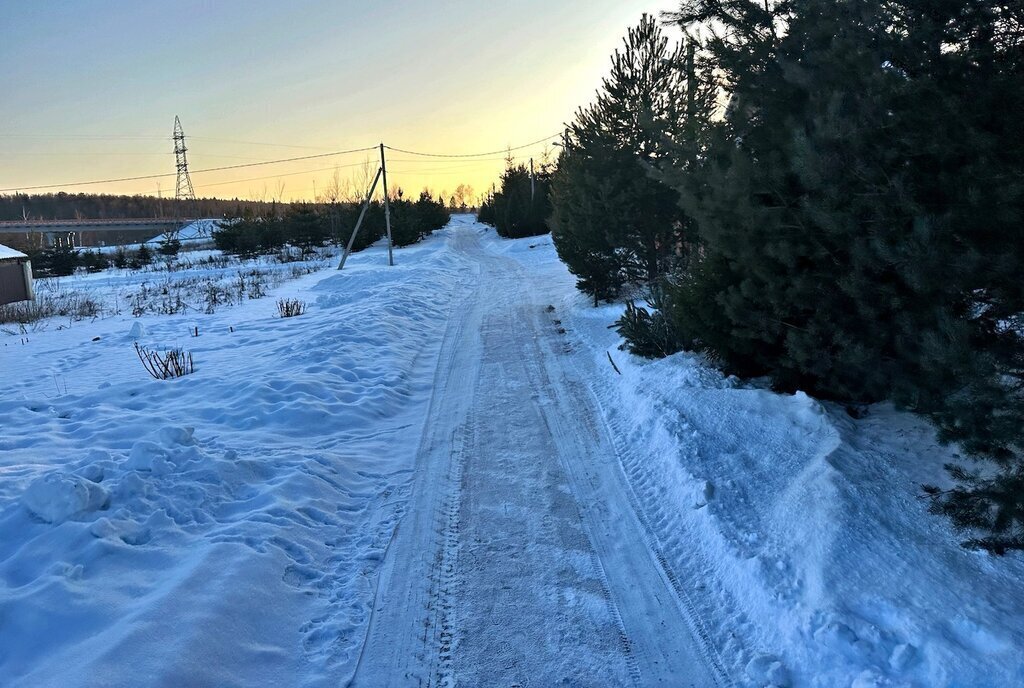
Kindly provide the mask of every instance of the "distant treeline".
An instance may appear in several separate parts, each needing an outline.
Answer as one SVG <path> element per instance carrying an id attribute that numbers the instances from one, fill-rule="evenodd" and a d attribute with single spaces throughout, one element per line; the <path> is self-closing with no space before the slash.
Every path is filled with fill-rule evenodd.
<path id="1" fill-rule="evenodd" d="M 72 193 L 60 193 L 0 195 L 0 221 L 50 220 L 169 218 L 216 218 L 234 216 L 249 213 L 254 215 L 281 214 L 290 204 L 277 201 L 262 201 L 235 199 L 205 198 L 187 201 L 144 195 L 127 195 Z M 437 204 L 465 212 L 471 208 L 472 187 L 461 184 L 447 200 L 438 195 Z M 344 201 L 333 203 L 320 202 L 308 204 L 320 208 L 342 205 L 355 205 Z"/>
<path id="2" fill-rule="evenodd" d="M 280 254 L 291 257 L 288 247 L 297 247 L 306 255 L 325 245 L 347 245 L 362 209 L 362 204 L 351 202 L 325 203 L 257 203 L 238 202 L 229 204 L 212 235 L 214 246 L 226 253 L 244 256 Z M 138 269 L 161 257 L 171 259 L 178 254 L 182 244 L 174 237 L 166 237 L 154 246 L 141 245 L 133 250 L 122 246 L 114 253 L 106 254 L 94 251 L 79 251 L 66 244 L 26 251 L 31 259 L 34 276 L 38 278 L 68 276 L 78 271 L 97 272 L 113 267 Z M 448 223 L 450 215 L 445 203 L 424 190 L 415 201 L 408 200 L 401 191 L 389 201 L 393 244 L 400 247 L 414 244 Z M 362 250 L 385 237 L 387 224 L 383 202 L 375 200 L 367 208 L 360 231 L 352 245 L 353 252 Z"/>
<path id="3" fill-rule="evenodd" d="M 296 203 L 288 205 L 271 205 L 263 212 L 253 212 L 240 206 L 225 214 L 226 219 L 214 233 L 214 240 L 218 249 L 230 254 L 249 255 L 273 253 L 288 245 L 300 247 L 306 251 L 328 243 L 344 245 L 348 242 L 362 209 L 360 204 L 346 202 L 331 204 Z M 410 201 L 401 196 L 390 201 L 392 236 L 395 246 L 406 246 L 417 242 L 435 230 L 447 224 L 450 216 L 445 204 L 424 190 L 416 201 Z M 362 250 L 382 238 L 386 230 L 385 206 L 379 201 L 373 201 L 368 208 L 358 235 L 353 244 L 353 251 Z"/>
<path id="4" fill-rule="evenodd" d="M 271 201 L 256 201 L 233 199 L 204 198 L 193 201 L 183 201 L 153 196 L 137 196 L 59 192 L 47 194 L 26 194 L 0 195 L 0 221 L 100 219 L 173 218 L 220 217 L 242 211 L 265 213 L 274 205 L 281 206 Z"/>

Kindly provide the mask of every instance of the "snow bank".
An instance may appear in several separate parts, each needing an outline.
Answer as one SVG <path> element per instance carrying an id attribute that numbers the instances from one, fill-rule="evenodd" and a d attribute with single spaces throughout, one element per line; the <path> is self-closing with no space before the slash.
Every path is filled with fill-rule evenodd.
<path id="1" fill-rule="evenodd" d="M 386 268 L 386 252 L 378 247 L 353 256 L 345 270 L 311 274 L 283 286 L 267 297 L 209 315 L 118 317 L 33 333 L 24 343 L 0 349 L 0 583 L 0 685 L 39 688 L 102 685 L 153 685 L 312 686 L 345 684 L 365 635 L 374 576 L 403 510 L 447 316 L 471 271 L 444 251 L 444 237 L 396 252 L 396 268 Z M 179 345 L 194 353 L 195 374 L 169 382 L 149 379 L 131 347 L 136 340 L 152 349 Z M 274 304 L 278 295 L 307 301 L 306 315 L 282 320 Z"/>
<path id="2" fill-rule="evenodd" d="M 492 249 L 520 259 L 534 277 L 534 288 L 547 295 L 568 338 L 570 355 L 600 401 L 639 507 L 672 567 L 683 580 L 708 632 L 740 686 L 909 686 L 1024 686 L 1024 562 L 1019 555 L 999 559 L 961 549 L 946 520 L 929 514 L 919 486 L 923 483 L 946 484 L 943 463 L 956 459 L 955 448 L 939 446 L 929 425 L 883 404 L 872 408 L 865 420 L 853 420 L 840 408 L 820 403 L 802 393 L 783 395 L 723 377 L 696 355 L 682 353 L 661 361 L 643 361 L 618 350 L 619 337 L 607 328 L 623 310 L 619 305 L 595 308 L 573 289 L 574 280 L 557 260 L 549 237 L 495 242 Z M 618 375 L 608 362 L 609 353 L 622 373 Z"/>

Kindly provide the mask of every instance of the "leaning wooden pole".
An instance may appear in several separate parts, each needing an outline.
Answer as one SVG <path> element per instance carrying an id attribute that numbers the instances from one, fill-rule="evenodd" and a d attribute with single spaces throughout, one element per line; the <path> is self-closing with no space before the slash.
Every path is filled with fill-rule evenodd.
<path id="1" fill-rule="evenodd" d="M 393 249 L 392 234 L 390 218 L 389 191 L 387 181 L 387 177 L 385 153 L 385 147 L 383 143 L 380 144 L 381 164 L 381 170 L 383 185 L 384 204 L 388 247 L 388 258 L 389 266 L 394 266 L 393 255 Z"/>
<path id="2" fill-rule="evenodd" d="M 377 185 L 381 178 L 383 170 L 379 169 L 375 177 L 352 234 L 348 242 L 341 261 L 337 269 L 342 270 L 351 252 L 352 247 L 368 209 Z"/>

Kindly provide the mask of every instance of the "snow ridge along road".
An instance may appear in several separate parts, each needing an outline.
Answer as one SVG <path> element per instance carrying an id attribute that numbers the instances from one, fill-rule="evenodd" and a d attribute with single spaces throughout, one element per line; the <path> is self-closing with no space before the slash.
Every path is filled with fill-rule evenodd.
<path id="1" fill-rule="evenodd" d="M 678 594 L 681 584 L 659 559 L 651 534 L 635 512 L 620 462 L 591 393 L 567 360 L 562 339 L 542 293 L 519 261 L 490 252 L 486 228 L 466 218 L 456 219 L 449 233 L 449 249 L 475 268 L 470 280 L 462 280 L 445 334 L 407 510 L 396 529 L 379 574 L 366 640 L 349 686 L 559 685 L 718 686 L 731 684 L 713 650 L 695 629 L 689 603 Z"/>

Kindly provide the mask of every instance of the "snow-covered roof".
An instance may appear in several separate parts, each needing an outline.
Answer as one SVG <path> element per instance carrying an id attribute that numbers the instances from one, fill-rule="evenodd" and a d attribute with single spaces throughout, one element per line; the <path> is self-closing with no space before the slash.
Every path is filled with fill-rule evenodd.
<path id="1" fill-rule="evenodd" d="M 21 252 L 6 246 L 0 244 L 0 260 L 19 259 L 27 258 L 27 255 Z"/>
<path id="2" fill-rule="evenodd" d="M 177 235 L 178 240 L 182 242 L 203 241 L 212 239 L 212 234 L 217 228 L 218 219 L 202 219 L 194 221 L 178 230 Z M 169 236 L 166 234 L 161 234 L 146 241 L 147 244 L 159 243 Z"/>

